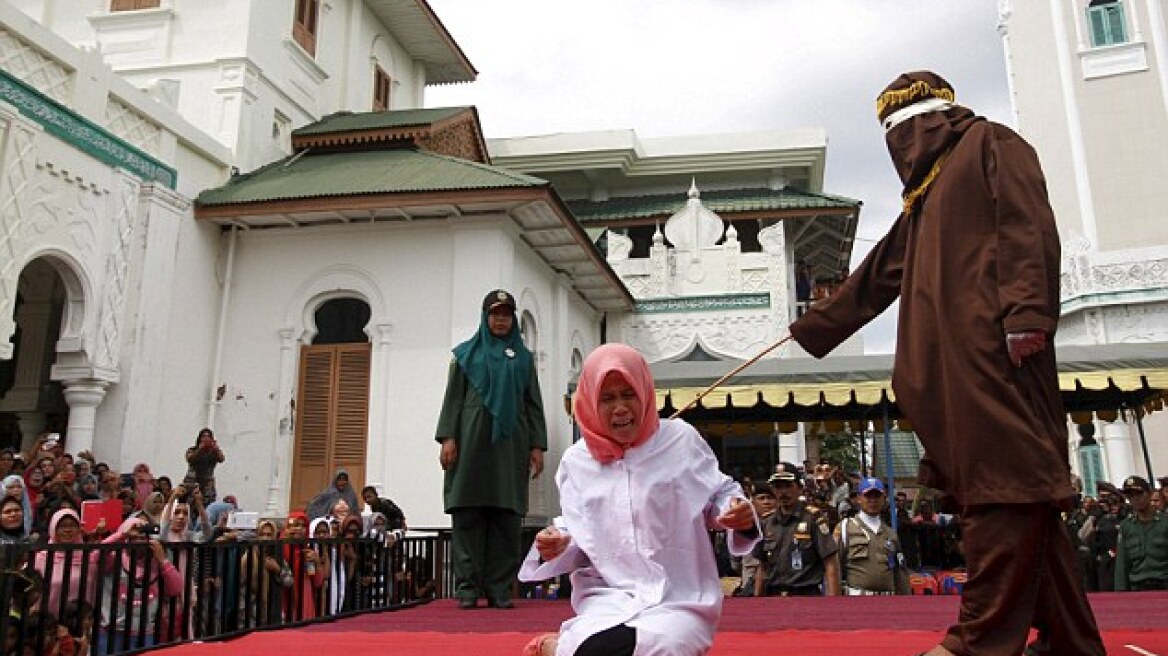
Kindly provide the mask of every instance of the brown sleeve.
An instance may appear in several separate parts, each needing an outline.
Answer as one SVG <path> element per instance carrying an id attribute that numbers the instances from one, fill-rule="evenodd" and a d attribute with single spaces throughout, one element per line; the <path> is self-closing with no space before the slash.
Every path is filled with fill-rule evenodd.
<path id="1" fill-rule="evenodd" d="M 887 308 L 900 294 L 904 265 L 909 219 L 902 214 L 859 266 L 831 296 L 814 304 L 807 312 L 790 326 L 791 335 L 808 353 L 818 358 L 823 357 Z"/>
<path id="2" fill-rule="evenodd" d="M 1039 330 L 1052 334 L 1058 320 L 1060 252 L 1056 223 L 1048 200 L 1045 181 L 1035 152 L 1023 139 L 1006 128 L 999 127 L 993 133 L 986 165 L 987 178 L 994 198 L 997 245 L 997 262 L 998 298 L 1003 314 L 1003 327 L 1007 333 Z"/>

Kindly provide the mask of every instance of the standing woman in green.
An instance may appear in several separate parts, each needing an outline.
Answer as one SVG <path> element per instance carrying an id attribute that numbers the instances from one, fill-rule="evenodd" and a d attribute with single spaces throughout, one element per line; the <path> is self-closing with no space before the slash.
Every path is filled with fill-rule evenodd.
<path id="1" fill-rule="evenodd" d="M 452 517 L 452 545 L 456 595 L 461 609 L 474 609 L 482 596 L 492 608 L 512 608 L 511 591 L 521 560 L 520 525 L 527 508 L 528 474 L 534 480 L 543 470 L 543 453 L 547 448 L 546 426 L 537 374 L 532 355 L 524 344 L 517 325 L 515 298 L 504 290 L 494 290 L 484 298 L 480 325 L 476 334 L 453 350 L 445 396 L 435 438 L 441 445 L 440 462 L 444 472 L 444 508 Z"/>

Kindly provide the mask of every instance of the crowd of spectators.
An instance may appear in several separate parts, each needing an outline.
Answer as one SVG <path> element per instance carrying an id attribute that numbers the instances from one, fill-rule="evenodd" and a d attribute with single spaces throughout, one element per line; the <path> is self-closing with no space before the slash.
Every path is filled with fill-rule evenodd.
<path id="1" fill-rule="evenodd" d="M 1074 509 L 1064 513 L 1068 529 L 1078 549 L 1080 570 L 1086 591 L 1168 589 L 1168 478 L 1160 478 L 1158 487 L 1137 476 L 1129 477 L 1120 488 L 1105 482 L 1098 483 L 1098 496 L 1080 496 Z M 847 472 L 835 463 L 805 461 L 795 474 L 797 503 L 790 512 L 810 528 L 794 536 L 795 543 L 802 539 L 811 549 L 798 557 L 801 567 L 818 567 L 819 579 L 811 592 L 822 595 L 841 589 L 824 578 L 846 576 L 847 552 L 841 548 L 840 521 L 859 515 L 862 507 L 860 474 Z M 935 578 L 944 574 L 965 572 L 959 517 L 938 511 L 939 500 L 924 489 L 915 489 L 912 498 L 905 489 L 897 489 L 880 514 L 890 527 L 895 509 L 895 560 L 889 562 L 889 569 L 903 568 L 910 577 L 935 581 L 926 593 L 940 593 Z M 756 571 L 779 558 L 780 548 L 771 553 L 761 547 L 756 555 L 735 560 L 720 552 L 720 567 L 728 580 L 736 581 L 731 594 L 742 596 L 776 593 L 754 581 Z M 772 472 L 765 482 L 755 482 L 754 477 L 742 476 L 740 481 L 760 517 L 768 517 L 776 513 L 776 494 L 781 498 L 783 481 Z M 785 560 L 792 557 L 792 550 L 782 550 L 783 563 L 773 562 L 770 570 L 789 568 Z M 834 545 L 822 535 L 834 535 Z M 909 592 L 922 593 L 922 589 L 915 586 Z M 776 586 L 786 594 L 789 586 Z"/>
<path id="2" fill-rule="evenodd" d="M 1108 482 L 1096 483 L 1097 495 L 1080 495 L 1076 507 L 1065 515 L 1065 523 L 1077 550 L 1077 562 L 1084 589 L 1090 591 L 1168 590 L 1168 477 L 1159 478 L 1157 488 L 1141 476 L 1129 476 L 1119 488 Z"/>
<path id="3" fill-rule="evenodd" d="M 390 605 L 436 595 L 430 554 L 404 550 L 405 515 L 397 505 L 367 486 L 358 500 L 343 471 L 310 505 L 309 512 L 293 511 L 284 519 L 258 521 L 257 513 L 245 513 L 231 493 L 218 498 L 213 472 L 226 459 L 210 429 L 203 429 L 186 453 L 187 471 L 177 485 L 142 462 L 123 474 L 86 452 L 68 454 L 56 434 L 42 434 L 27 451 L 0 450 L 0 476 L 4 485 L 0 505 L 0 593 L 8 610 L 2 619 L 5 645 L 0 655 L 35 654 L 70 656 L 112 653 L 175 640 L 214 635 Z"/>

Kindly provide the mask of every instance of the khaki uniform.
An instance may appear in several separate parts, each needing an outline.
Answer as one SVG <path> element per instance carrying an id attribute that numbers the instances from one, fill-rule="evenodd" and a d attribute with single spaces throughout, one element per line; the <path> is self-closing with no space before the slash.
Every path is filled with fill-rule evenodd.
<path id="1" fill-rule="evenodd" d="M 788 516 L 776 511 L 762 523 L 763 538 L 755 552 L 766 569 L 762 595 L 767 596 L 812 596 L 821 594 L 820 587 L 824 580 L 824 561 L 839 550 L 824 517 L 815 515 L 801 506 Z"/>
<path id="2" fill-rule="evenodd" d="M 881 522 L 879 530 L 874 533 L 860 518 L 850 518 L 842 521 L 838 528 L 841 539 L 841 570 L 844 576 L 845 594 L 852 595 L 881 594 L 910 594 L 907 571 L 896 533 L 887 523 Z"/>

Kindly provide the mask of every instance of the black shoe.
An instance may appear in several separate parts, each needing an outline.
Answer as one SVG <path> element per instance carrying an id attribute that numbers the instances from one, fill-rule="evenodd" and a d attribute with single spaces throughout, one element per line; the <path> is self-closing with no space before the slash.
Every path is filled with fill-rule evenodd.
<path id="1" fill-rule="evenodd" d="M 491 608 L 502 609 L 511 609 L 515 608 L 514 603 L 509 599 L 488 599 L 488 604 Z"/>
<path id="2" fill-rule="evenodd" d="M 477 600 L 469 598 L 463 598 L 458 601 L 458 609 L 464 610 L 475 609 L 477 606 Z"/>

